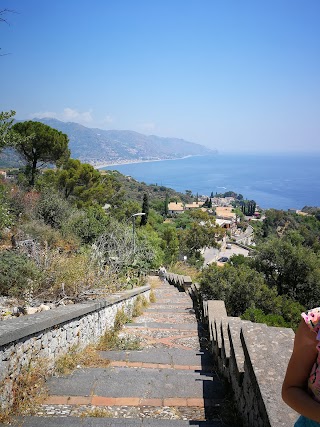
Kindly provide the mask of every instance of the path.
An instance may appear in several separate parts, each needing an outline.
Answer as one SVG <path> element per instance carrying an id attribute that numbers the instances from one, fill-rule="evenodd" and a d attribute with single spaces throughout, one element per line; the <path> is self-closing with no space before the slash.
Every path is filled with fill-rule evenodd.
<path id="1" fill-rule="evenodd" d="M 198 325 L 190 297 L 165 282 L 155 289 L 156 302 L 151 304 L 140 317 L 134 319 L 134 323 L 126 324 L 121 333 L 140 339 L 142 350 L 128 351 L 106 351 L 100 353 L 111 362 L 108 368 L 79 368 L 71 375 L 64 377 L 53 377 L 48 382 L 49 396 L 45 403 L 38 408 L 35 416 L 20 419 L 20 425 L 24 427 L 92 426 L 101 427 L 131 426 L 140 427 L 146 426 L 155 427 L 180 427 L 187 426 L 220 427 L 224 426 L 220 416 L 220 408 L 224 395 L 223 387 L 211 364 L 210 354 L 201 347 L 201 325 Z M 91 414 L 91 417 L 80 417 L 83 413 Z M 102 410 L 107 417 L 98 417 Z"/>

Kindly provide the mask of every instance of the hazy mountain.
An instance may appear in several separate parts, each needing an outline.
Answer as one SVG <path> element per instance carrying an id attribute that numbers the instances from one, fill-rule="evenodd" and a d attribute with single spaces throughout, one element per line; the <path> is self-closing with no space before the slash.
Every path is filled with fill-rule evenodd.
<path id="1" fill-rule="evenodd" d="M 79 124 L 71 122 L 64 122 L 54 119 L 34 119 L 50 126 L 68 135 L 69 139 L 69 147 L 71 151 L 71 157 L 79 159 L 83 162 L 98 163 L 109 163 L 127 160 L 137 160 L 168 159 L 179 158 L 190 155 L 198 155 L 213 154 L 216 150 L 211 150 L 199 144 L 189 142 L 182 139 L 172 138 L 165 138 L 152 135 L 148 136 L 134 131 L 105 130 L 94 128 L 88 128 Z"/>

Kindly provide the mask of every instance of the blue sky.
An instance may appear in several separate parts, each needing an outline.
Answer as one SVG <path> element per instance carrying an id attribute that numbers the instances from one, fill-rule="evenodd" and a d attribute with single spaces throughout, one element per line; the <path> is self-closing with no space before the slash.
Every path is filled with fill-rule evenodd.
<path id="1" fill-rule="evenodd" d="M 0 57 L 0 110 L 16 110 L 18 119 L 28 119 L 36 117 L 54 117 L 61 120 L 77 122 L 89 127 L 135 130 L 142 133 L 183 138 L 225 152 L 275 152 L 320 151 L 320 0 L 92 0 L 0 0 L 0 9 L 10 9 L 16 12 L 5 14 L 8 24 L 0 23 L 0 52 L 9 54 Z"/>

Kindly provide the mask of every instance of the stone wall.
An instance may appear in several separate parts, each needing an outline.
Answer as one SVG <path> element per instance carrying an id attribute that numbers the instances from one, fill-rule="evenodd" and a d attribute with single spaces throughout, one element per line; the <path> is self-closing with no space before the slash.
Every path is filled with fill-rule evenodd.
<path id="1" fill-rule="evenodd" d="M 122 308 L 127 315 L 131 316 L 135 301 L 139 295 L 143 295 L 149 301 L 150 287 L 149 285 L 112 295 L 104 300 L 81 304 L 69 305 L 36 314 L 0 322 L 0 382 L 1 388 L 0 405 L 4 408 L 12 404 L 12 391 L 13 383 L 20 373 L 23 367 L 36 364 L 40 360 L 44 360 L 49 374 L 53 369 L 55 361 L 72 347 L 77 345 L 80 349 L 90 344 L 96 343 L 106 330 L 113 327 L 117 311 Z"/>
<path id="2" fill-rule="evenodd" d="M 281 399 L 281 387 L 293 346 L 294 334 L 293 330 L 288 328 L 272 327 L 265 325 L 242 320 L 237 317 L 231 317 L 227 315 L 224 302 L 215 300 L 203 301 L 197 284 L 193 284 L 187 290 L 192 298 L 199 317 L 208 326 L 210 341 L 210 348 L 218 370 L 226 379 L 232 387 L 239 412 L 246 427 L 292 427 L 299 415 L 289 408 Z M 170 284 L 183 288 L 184 277 L 172 274 L 167 274 L 166 278 Z"/>

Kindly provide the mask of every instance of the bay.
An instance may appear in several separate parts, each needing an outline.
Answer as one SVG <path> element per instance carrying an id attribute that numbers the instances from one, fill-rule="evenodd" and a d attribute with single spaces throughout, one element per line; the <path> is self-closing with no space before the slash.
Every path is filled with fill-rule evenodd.
<path id="1" fill-rule="evenodd" d="M 295 155 L 291 154 L 281 155 L 216 154 L 207 156 L 193 156 L 182 159 L 113 165 L 101 169 L 117 170 L 123 174 L 131 176 L 137 180 L 150 184 L 162 185 L 183 193 L 187 190 L 191 190 L 195 194 L 210 196 L 211 192 L 220 193 L 231 190 L 241 194 L 246 198 L 255 200 L 260 207 L 264 208 L 287 209 L 291 208 L 300 209 L 305 206 L 320 206 L 320 154 L 303 154 Z"/>

